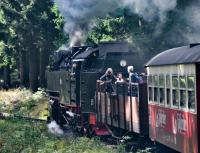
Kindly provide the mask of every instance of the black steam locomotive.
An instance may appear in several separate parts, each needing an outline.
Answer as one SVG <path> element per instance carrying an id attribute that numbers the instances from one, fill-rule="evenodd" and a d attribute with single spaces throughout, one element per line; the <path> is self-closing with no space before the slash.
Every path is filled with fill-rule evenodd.
<path id="1" fill-rule="evenodd" d="M 88 126 L 91 133 L 98 135 L 106 135 L 110 133 L 104 125 L 109 125 L 113 126 L 115 121 L 116 127 L 122 128 L 127 131 L 131 125 L 132 132 L 136 127 L 135 131 L 139 132 L 139 120 L 136 121 L 134 117 L 126 121 L 126 112 L 128 108 L 128 102 L 137 100 L 133 98 L 144 92 L 139 93 L 139 86 L 132 86 L 132 89 L 127 83 L 117 85 L 117 96 L 107 96 L 103 85 L 100 87 L 97 81 L 100 77 L 109 67 L 113 69 L 114 73 L 121 72 L 125 78 L 127 75 L 127 66 L 134 65 L 134 70 L 141 73 L 143 69 L 143 65 L 141 62 L 139 54 L 136 52 L 130 51 L 126 42 L 109 42 L 103 43 L 98 46 L 82 46 L 69 48 L 68 50 L 62 50 L 56 53 L 57 58 L 54 63 L 46 72 L 47 86 L 47 90 L 50 95 L 51 101 L 53 101 L 52 108 L 52 119 L 61 125 L 66 123 L 65 111 L 71 111 L 79 116 L 78 122 L 78 127 L 83 130 L 88 131 Z M 113 105 L 109 104 L 109 109 L 114 111 L 112 112 L 105 112 L 102 107 L 108 107 L 103 105 L 102 96 L 106 99 L 113 101 Z M 119 108 L 123 108 L 123 109 L 120 115 Z M 110 119 L 110 124 L 104 118 Z M 131 112 L 135 112 L 132 107 Z M 140 112 L 142 116 L 145 114 Z M 100 94 L 106 94 L 101 96 Z"/>

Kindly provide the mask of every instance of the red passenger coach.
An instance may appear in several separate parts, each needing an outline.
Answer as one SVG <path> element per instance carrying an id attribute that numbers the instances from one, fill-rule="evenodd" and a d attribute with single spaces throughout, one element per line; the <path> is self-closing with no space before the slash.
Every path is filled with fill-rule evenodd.
<path id="1" fill-rule="evenodd" d="M 200 44 L 191 44 L 191 45 L 168 50 L 159 54 L 150 60 L 146 65 L 147 69 L 148 79 L 148 94 L 149 116 L 149 132 L 150 138 L 175 150 L 180 152 L 187 153 L 198 153 L 200 150 L 199 145 L 200 147 L 200 92 Z"/>

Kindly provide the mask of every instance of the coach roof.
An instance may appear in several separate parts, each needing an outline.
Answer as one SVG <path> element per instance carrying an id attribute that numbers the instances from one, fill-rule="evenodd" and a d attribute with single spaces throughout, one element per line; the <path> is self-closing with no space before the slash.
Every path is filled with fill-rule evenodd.
<path id="1" fill-rule="evenodd" d="M 171 65 L 178 64 L 195 63 L 200 62 L 200 43 L 196 44 L 191 44 L 187 46 L 184 46 L 167 50 L 157 55 L 150 60 L 145 66 L 145 67 L 154 66 Z"/>

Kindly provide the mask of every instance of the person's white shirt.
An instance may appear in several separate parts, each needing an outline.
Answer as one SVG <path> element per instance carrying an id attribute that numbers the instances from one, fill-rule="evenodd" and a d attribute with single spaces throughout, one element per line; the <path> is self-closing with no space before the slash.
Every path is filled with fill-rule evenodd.
<path id="1" fill-rule="evenodd" d="M 124 82 L 124 79 L 122 78 L 117 78 L 116 83 L 120 83 Z"/>

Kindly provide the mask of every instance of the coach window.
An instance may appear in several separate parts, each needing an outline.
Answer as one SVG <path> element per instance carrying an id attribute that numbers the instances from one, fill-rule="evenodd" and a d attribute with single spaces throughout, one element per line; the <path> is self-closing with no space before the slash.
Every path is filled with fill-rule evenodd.
<path id="1" fill-rule="evenodd" d="M 176 75 L 172 76 L 172 101 L 173 107 L 178 107 L 179 105 L 179 96 L 178 81 L 178 76 L 174 76 Z"/>
<path id="2" fill-rule="evenodd" d="M 164 91 L 165 87 L 164 75 L 159 75 L 159 100 L 160 104 L 164 104 L 165 96 L 165 89 Z"/>
<path id="3" fill-rule="evenodd" d="M 184 76 L 179 76 L 180 91 L 180 107 L 182 108 L 186 108 L 186 77 Z"/>
<path id="4" fill-rule="evenodd" d="M 158 79 L 158 75 L 154 75 L 153 77 L 154 89 L 154 102 L 157 103 L 158 103 L 158 81 L 159 83 Z"/>
<path id="5" fill-rule="evenodd" d="M 149 75 L 148 78 L 148 85 L 151 86 L 153 85 L 153 79 L 152 75 Z"/>
<path id="6" fill-rule="evenodd" d="M 193 76 L 188 76 L 187 78 L 188 92 L 188 109 L 191 110 L 195 110 L 195 77 Z"/>
<path id="7" fill-rule="evenodd" d="M 153 91 L 152 87 L 149 87 L 149 102 L 152 102 L 153 100 Z"/>
<path id="8" fill-rule="evenodd" d="M 170 105 L 171 97 L 171 86 L 170 75 L 166 75 L 166 105 L 169 106 Z"/>
<path id="9" fill-rule="evenodd" d="M 150 75 L 148 77 L 148 91 L 149 89 L 148 94 L 149 98 L 148 96 L 149 99 L 149 102 L 152 103 L 153 101 L 153 77 L 154 76 Z"/>
<path id="10" fill-rule="evenodd" d="M 194 90 L 195 88 L 195 77 L 193 76 L 189 76 L 187 77 L 188 85 L 188 89 L 190 89 Z"/>

